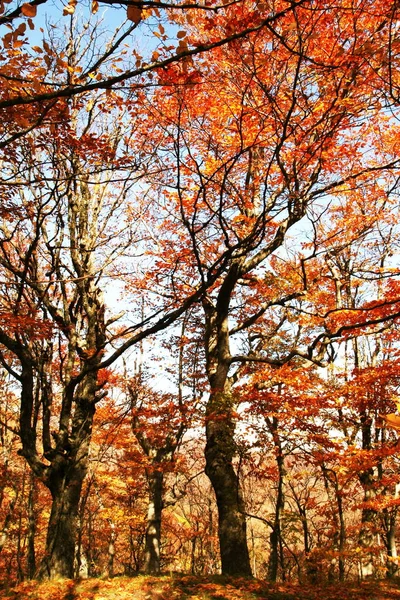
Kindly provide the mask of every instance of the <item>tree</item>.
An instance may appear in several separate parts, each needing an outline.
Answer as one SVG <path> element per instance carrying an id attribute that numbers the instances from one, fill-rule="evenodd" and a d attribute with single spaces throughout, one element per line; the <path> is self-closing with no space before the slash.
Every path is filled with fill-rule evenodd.
<path id="1" fill-rule="evenodd" d="M 72 576 L 75 547 L 76 520 L 82 484 L 87 470 L 87 460 L 96 403 L 104 396 L 109 373 L 104 367 L 113 363 L 132 342 L 168 325 L 170 321 L 162 316 L 155 328 L 151 320 L 147 330 L 127 327 L 114 332 L 111 325 L 119 318 L 115 314 L 107 317 L 102 278 L 111 276 L 116 262 L 140 237 L 134 221 L 131 225 L 127 219 L 139 214 L 142 223 L 143 211 L 139 204 L 131 207 L 127 199 L 131 186 L 138 176 L 138 163 L 133 164 L 124 144 L 129 135 L 118 120 L 118 110 L 111 106 L 115 98 L 92 98 L 89 111 L 84 111 L 80 102 L 75 103 L 56 133 L 51 128 L 21 141 L 17 160 L 11 155 L 7 167 L 11 177 L 21 178 L 20 184 L 11 188 L 13 201 L 17 209 L 8 212 L 3 218 L 0 261 L 4 285 L 2 311 L 4 315 L 0 336 L 0 342 L 7 353 L 2 354 L 2 364 L 19 384 L 21 390 L 19 434 L 22 442 L 22 453 L 35 474 L 50 490 L 53 500 L 48 530 L 47 552 L 40 569 L 41 576 Z M 104 360 L 106 346 L 119 339 L 121 345 Z M 114 120 L 111 124 L 99 120 L 110 107 Z M 58 428 L 54 429 L 54 419 L 58 419 Z M 143 325 L 149 322 L 146 315 Z"/>
<path id="2" fill-rule="evenodd" d="M 394 276 L 373 290 L 373 300 L 362 298 L 352 305 L 343 303 L 345 283 L 335 261 L 343 246 L 359 241 L 358 249 L 368 249 L 374 221 L 388 223 L 398 184 L 397 125 L 383 107 L 377 86 L 383 41 L 390 39 L 393 59 L 393 23 L 397 15 L 380 0 L 367 4 L 327 6 L 325 2 L 283 2 L 271 9 L 241 2 L 221 6 L 129 5 L 130 25 L 120 31 L 101 55 L 86 59 L 71 25 L 67 48 L 45 42 L 32 60 L 25 51 L 25 27 L 14 27 L 21 15 L 33 20 L 37 1 L 5 12 L 1 22 L 12 24 L 3 41 L 7 63 L 0 72 L 5 83 L 0 103 L 3 145 L 8 147 L 1 193 L 5 201 L 0 262 L 5 292 L 2 301 L 3 323 L 0 333 L 3 365 L 19 384 L 21 392 L 20 432 L 23 453 L 35 474 L 50 488 L 54 502 L 42 573 L 72 575 L 76 516 L 87 463 L 95 406 L 106 390 L 109 367 L 133 345 L 173 324 L 193 306 L 193 329 L 202 335 L 209 392 L 206 419 L 206 470 L 214 489 L 218 506 L 222 571 L 229 574 L 251 575 L 246 536 L 245 506 L 235 462 L 236 383 L 248 362 L 280 366 L 290 361 L 300 367 L 310 361 L 320 364 L 335 358 L 335 343 L 362 330 L 372 335 L 399 316 L 398 284 Z M 152 14 L 159 40 L 169 41 L 159 17 L 161 8 L 169 9 L 179 46 L 156 48 L 147 60 L 135 48 L 130 59 L 138 65 L 126 65 L 121 44 Z M 136 319 L 118 328 L 103 296 L 105 278 L 120 273 L 138 253 L 144 258 L 134 274 L 124 277 Z M 294 228 L 301 232 L 289 251 L 283 246 Z M 58 419 L 59 427 L 51 432 L 51 413 Z M 201 11 L 195 25 L 190 10 Z M 70 1 L 65 12 L 73 13 L 75 3 Z M 390 81 L 395 82 L 392 59 Z M 92 32 L 87 43 L 94 49 Z M 111 114 L 111 123 L 100 120 Z M 65 542 L 61 553 L 60 532 Z"/>
<path id="3" fill-rule="evenodd" d="M 3 6 L 0 25 L 7 25 L 6 33 L 2 39 L 4 53 L 3 64 L 0 63 L 0 76 L 3 82 L 0 109 L 4 117 L 4 126 L 0 131 L 1 147 L 7 146 L 42 125 L 51 122 L 56 124 L 67 104 L 66 100 L 97 90 L 123 90 L 128 85 L 140 93 L 143 86 L 152 86 L 153 72 L 186 60 L 265 28 L 273 30 L 274 24 L 297 6 L 303 4 L 306 0 L 284 1 L 279 9 L 263 14 L 258 9 L 248 8 L 244 2 L 245 12 L 243 21 L 238 10 L 243 0 L 226 3 L 215 2 L 206 6 L 198 3 L 156 3 L 151 0 L 139 3 L 131 0 L 125 3 L 127 10 L 117 12 L 120 21 L 111 34 L 107 44 L 92 53 L 90 59 L 86 56 L 82 65 L 72 66 L 65 55 L 57 53 L 47 39 L 43 41 L 43 47 L 37 45 L 36 38 L 29 47 L 29 36 L 37 20 L 37 8 L 47 10 L 46 0 L 35 0 L 15 6 Z M 180 30 L 178 39 L 169 36 L 168 23 L 179 24 L 181 14 L 186 14 L 191 21 L 192 15 L 206 13 L 211 26 L 215 15 L 216 24 L 220 17 L 228 22 L 237 11 L 237 29 L 219 38 L 206 41 L 189 48 L 184 37 L 185 32 Z M 148 28 L 161 42 L 144 57 L 133 43 L 132 57 L 123 59 L 125 42 L 133 35 L 137 35 L 138 47 L 143 28 Z M 67 19 L 73 17 L 77 4 L 76 0 L 70 0 L 67 5 L 57 7 Z M 48 72 L 52 63 L 59 72 L 67 72 L 67 77 L 61 82 L 48 79 Z M 95 0 L 91 6 L 91 13 L 96 14 L 100 4 Z M 95 44 L 95 40 L 91 38 L 88 48 Z M 18 112 L 13 109 L 17 106 L 22 107 Z M 105 4 L 116 5 L 112 0 Z"/>
<path id="4" fill-rule="evenodd" d="M 166 327 L 187 310 L 202 294 L 201 286 L 188 298 L 173 302 L 166 300 L 144 315 L 138 324 L 113 330 L 111 325 L 120 318 L 114 314 L 107 318 L 102 278 L 111 277 L 117 260 L 126 261 L 136 250 L 134 245 L 152 237 L 143 233 L 146 211 L 145 203 L 130 204 L 129 194 L 132 186 L 151 162 L 151 156 L 146 157 L 146 166 L 140 157 L 131 158 L 131 129 L 126 129 L 126 119 L 133 117 L 128 93 L 126 106 L 118 95 L 103 94 L 63 103 L 63 111 L 58 114 L 57 129 L 53 119 L 41 120 L 41 129 L 29 125 L 22 134 L 11 132 L 12 148 L 3 166 L 5 177 L 1 187 L 6 201 L 3 217 L 0 261 L 4 288 L 2 310 L 4 317 L 0 335 L 3 366 L 18 383 L 21 391 L 19 433 L 22 444 L 21 452 L 35 474 L 50 490 L 53 500 L 48 532 L 46 555 L 40 568 L 41 577 L 72 576 L 75 547 L 76 521 L 82 485 L 87 471 L 87 460 L 96 403 L 104 396 L 108 375 L 105 369 L 139 340 Z M 65 67 L 67 86 L 81 69 L 83 36 L 75 36 L 72 25 L 67 47 L 47 44 L 44 62 L 47 66 L 46 75 L 56 83 L 63 81 Z M 21 59 L 15 43 L 10 53 Z M 90 30 L 89 44 L 95 40 L 95 30 Z M 58 429 L 54 430 L 54 419 L 58 419 Z M 111 346 L 119 340 L 119 347 Z M 111 350 L 106 358 L 106 348 Z"/>
<path id="5" fill-rule="evenodd" d="M 206 365 L 210 391 L 207 413 L 206 471 L 212 482 L 218 505 L 222 569 L 225 574 L 251 574 L 247 548 L 245 511 L 238 478 L 233 465 L 236 398 L 233 385 L 238 375 L 233 366 L 254 360 L 279 365 L 297 357 L 318 362 L 326 357 L 332 341 L 356 325 L 362 311 L 350 315 L 333 315 L 329 310 L 317 320 L 319 331 L 312 336 L 299 325 L 297 334 L 288 328 L 288 342 L 277 352 L 270 342 L 282 327 L 275 315 L 279 314 L 286 325 L 285 308 L 298 303 L 298 314 L 307 309 L 307 294 L 319 279 L 312 260 L 320 251 L 312 230 L 320 223 L 327 222 L 342 197 L 348 207 L 365 193 L 385 200 L 397 179 L 398 158 L 393 152 L 394 132 L 379 104 L 371 102 L 365 62 L 358 58 L 364 43 L 381 42 L 369 12 L 349 13 L 344 6 L 334 9 L 319 7 L 311 12 L 299 6 L 284 17 L 275 31 L 263 31 L 209 53 L 202 61 L 187 62 L 179 69 L 173 66 L 158 76 L 162 89 L 150 99 L 148 108 L 162 142 L 158 147 L 168 168 L 164 181 L 150 181 L 166 198 L 160 210 L 176 212 L 176 228 L 181 231 L 180 255 L 175 251 L 175 281 L 179 281 L 179 270 L 195 269 L 205 281 L 220 263 L 224 270 L 202 299 Z M 298 250 L 295 271 L 278 272 L 279 252 L 290 229 L 300 222 L 313 241 L 307 257 Z M 367 319 L 385 320 L 398 315 L 398 306 L 388 298 L 383 301 L 389 313 L 376 315 L 374 306 L 359 319 L 363 327 Z M 188 43 L 206 38 L 210 28 L 206 17 L 189 30 Z M 241 342 L 246 351 L 241 354 L 231 350 L 233 338 L 235 350 Z M 220 19 L 216 31 L 226 32 L 228 25 Z M 386 124 L 384 134 L 378 134 L 379 123 Z M 383 11 L 381 3 L 374 8 Z M 172 235 L 169 227 L 166 239 Z"/>
<path id="6" fill-rule="evenodd" d="M 175 456 L 183 442 L 183 438 L 189 427 L 193 427 L 198 417 L 201 384 L 196 372 L 198 357 L 198 343 L 186 337 L 186 329 L 190 315 L 185 315 L 182 321 L 180 335 L 164 341 L 165 349 L 172 355 L 176 352 L 176 365 L 165 370 L 164 378 L 170 371 L 176 381 L 176 391 L 166 392 L 158 392 L 151 388 L 149 371 L 141 364 L 133 377 L 127 379 L 125 383 L 128 405 L 130 409 L 132 431 L 145 456 L 145 469 L 149 495 L 146 530 L 144 572 L 159 574 L 161 566 L 161 529 L 165 490 L 165 476 L 175 468 Z"/>
<path id="7" fill-rule="evenodd" d="M 186 417 L 182 413 L 183 408 L 182 404 L 175 406 L 173 395 L 165 394 L 158 394 L 142 383 L 140 374 L 128 384 L 129 394 L 129 399 L 132 409 L 132 430 L 139 444 L 147 459 L 145 468 L 149 499 L 148 504 L 145 543 L 145 556 L 144 569 L 146 573 L 160 574 L 160 558 L 162 510 L 164 503 L 163 499 L 164 491 L 164 475 L 173 468 L 174 455 L 180 444 L 187 425 Z"/>

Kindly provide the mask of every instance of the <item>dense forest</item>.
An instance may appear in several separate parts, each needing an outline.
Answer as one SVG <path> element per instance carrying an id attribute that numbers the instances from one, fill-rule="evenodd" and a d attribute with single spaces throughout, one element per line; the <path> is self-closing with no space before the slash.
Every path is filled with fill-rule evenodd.
<path id="1" fill-rule="evenodd" d="M 37 580 L 176 572 L 200 576 L 254 577 L 272 582 L 329 583 L 391 578 L 400 575 L 397 532 L 400 497 L 399 415 L 400 409 L 400 3 L 396 0 L 171 0 L 1 1 L 0 6 L 1 45 L 0 70 L 1 223 L 0 228 L 0 544 L 1 584 Z"/>

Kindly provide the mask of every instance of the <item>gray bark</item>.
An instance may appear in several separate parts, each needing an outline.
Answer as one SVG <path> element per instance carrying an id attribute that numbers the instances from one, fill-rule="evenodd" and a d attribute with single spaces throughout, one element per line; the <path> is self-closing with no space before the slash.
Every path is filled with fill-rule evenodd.
<path id="1" fill-rule="evenodd" d="M 163 488 L 163 472 L 158 470 L 148 474 L 149 496 L 149 500 L 147 518 L 147 523 L 145 539 L 145 558 L 144 569 L 147 574 L 160 574 L 160 561 L 161 529 L 162 500 Z"/>

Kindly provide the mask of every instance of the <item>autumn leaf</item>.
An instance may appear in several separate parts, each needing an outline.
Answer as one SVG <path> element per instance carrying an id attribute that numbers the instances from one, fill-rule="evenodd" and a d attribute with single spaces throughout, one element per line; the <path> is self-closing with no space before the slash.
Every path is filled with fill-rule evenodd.
<path id="1" fill-rule="evenodd" d="M 20 9 L 22 14 L 25 16 L 30 17 L 35 17 L 37 13 L 37 7 L 34 5 L 27 3 L 26 3 L 22 5 Z"/>
<path id="2" fill-rule="evenodd" d="M 181 40 L 176 50 L 177 54 L 181 54 L 188 51 L 188 46 L 186 41 L 185 40 Z"/>
<path id="3" fill-rule="evenodd" d="M 142 8 L 134 5 L 131 5 L 127 7 L 127 18 L 137 25 L 138 24 L 139 24 L 142 18 Z"/>
<path id="4" fill-rule="evenodd" d="M 385 415 L 381 415 L 381 419 L 385 421 L 388 426 L 396 429 L 400 429 L 400 415 L 399 415 L 395 413 Z"/>
<path id="5" fill-rule="evenodd" d="M 77 0 L 69 0 L 68 4 L 64 7 L 63 14 L 65 16 L 74 14 L 77 3 Z"/>

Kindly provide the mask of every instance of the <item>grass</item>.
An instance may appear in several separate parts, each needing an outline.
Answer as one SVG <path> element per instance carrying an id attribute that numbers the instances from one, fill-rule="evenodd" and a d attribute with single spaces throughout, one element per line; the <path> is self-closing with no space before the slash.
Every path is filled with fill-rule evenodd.
<path id="1" fill-rule="evenodd" d="M 35 581 L 25 582 L 13 588 L 0 590 L 0 599 L 19 600 L 400 600 L 400 582 L 377 581 L 360 584 L 352 583 L 329 585 L 272 584 L 258 580 L 232 578 L 220 576 L 208 577 L 200 577 L 180 575 L 154 577 L 149 576 L 125 577 L 106 579 L 64 580 L 40 583 Z"/>

